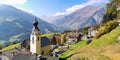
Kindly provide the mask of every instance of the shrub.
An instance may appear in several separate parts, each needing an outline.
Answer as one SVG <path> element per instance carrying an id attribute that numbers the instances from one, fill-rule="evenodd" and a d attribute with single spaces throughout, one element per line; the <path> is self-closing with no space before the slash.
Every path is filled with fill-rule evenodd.
<path id="1" fill-rule="evenodd" d="M 2 46 L 0 46 L 0 51 L 2 48 Z"/>
<path id="2" fill-rule="evenodd" d="M 62 33 L 61 40 L 61 44 L 64 44 L 66 40 L 66 36 L 67 34 L 65 32 L 63 35 Z"/>
<path id="3" fill-rule="evenodd" d="M 112 20 L 114 21 L 110 21 L 103 25 L 105 26 L 103 26 L 104 28 L 99 30 L 97 34 L 96 34 L 94 38 L 96 38 L 96 39 L 100 37 L 105 34 L 110 32 L 118 26 L 117 20 Z"/>
<path id="4" fill-rule="evenodd" d="M 53 45 L 56 45 L 56 39 L 54 35 L 51 42 Z"/>
<path id="5" fill-rule="evenodd" d="M 111 21 L 106 24 L 106 33 L 108 33 L 113 29 L 115 29 L 118 25 L 117 21 L 115 20 Z"/>
<path id="6" fill-rule="evenodd" d="M 86 44 L 88 45 L 88 44 L 92 42 L 92 40 L 88 40 Z"/>
<path id="7" fill-rule="evenodd" d="M 97 34 L 96 34 L 94 38 L 96 38 L 96 39 L 100 37 L 106 33 L 105 30 L 106 29 L 101 29 L 103 30 L 99 30 Z"/>
<path id="8" fill-rule="evenodd" d="M 83 29 L 81 30 L 83 34 L 83 35 L 88 34 L 88 29 L 91 27 L 83 27 L 85 28 L 81 28 Z"/>
<path id="9" fill-rule="evenodd" d="M 16 44 L 16 42 L 11 42 L 11 44 Z"/>

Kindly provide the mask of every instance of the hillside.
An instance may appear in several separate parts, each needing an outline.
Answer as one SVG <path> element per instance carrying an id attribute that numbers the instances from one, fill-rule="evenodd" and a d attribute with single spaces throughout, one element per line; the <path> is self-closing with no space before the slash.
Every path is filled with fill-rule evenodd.
<path id="1" fill-rule="evenodd" d="M 54 20 L 53 23 L 54 24 L 60 27 L 68 29 L 77 29 L 87 26 L 94 26 L 95 24 L 99 24 L 101 21 L 105 12 L 104 5 L 100 6 L 95 6 L 89 5 L 85 7 L 77 10 L 74 12 L 68 15 L 62 15 L 54 16 L 53 19 Z"/>
<path id="2" fill-rule="evenodd" d="M 120 12 L 120 4 L 119 6 L 120 0 L 110 0 L 110 4 L 109 2 L 106 6 L 106 11 L 101 24 L 100 25 L 99 31 L 98 34 L 102 34 L 98 36 L 101 36 L 97 38 L 93 38 L 91 43 L 87 45 L 83 46 L 85 47 L 75 48 L 73 49 L 66 53 L 66 52 L 61 55 L 60 57 L 63 58 L 70 60 L 72 59 L 77 60 L 119 60 L 120 58 L 120 40 L 119 42 L 118 37 L 120 37 L 120 26 L 117 26 L 117 22 L 120 18 L 119 19 L 120 15 L 119 16 Z"/>
<path id="3" fill-rule="evenodd" d="M 93 40 L 90 44 L 83 47 L 77 48 L 75 48 L 69 51 L 70 52 L 66 54 L 66 52 L 60 57 L 65 58 L 67 57 L 68 59 L 72 59 L 77 60 L 82 59 L 87 60 L 85 59 L 90 60 L 119 60 L 120 54 L 119 50 L 120 46 L 119 42 L 117 42 L 117 39 L 120 33 L 120 27 L 117 27 L 117 28 L 113 30 L 109 33 L 102 36 L 101 38 L 97 39 L 93 39 Z M 86 43 L 85 41 L 84 43 Z"/>
<path id="4" fill-rule="evenodd" d="M 0 17 L 0 41 L 3 41 L 2 45 L 3 44 L 10 44 L 6 42 L 8 42 L 11 41 L 9 42 L 24 40 L 25 38 L 29 38 L 29 36 L 31 32 L 33 25 L 33 23 L 32 23 L 35 18 L 32 14 L 29 13 L 16 8 L 12 6 L 6 5 L 0 5 L 0 14 L 1 12 Z M 39 21 L 39 26 L 38 26 L 40 29 L 42 33 L 56 32 L 60 31 L 59 28 L 58 28 L 55 26 L 49 23 L 48 23 L 41 19 L 37 17 L 38 23 Z"/>

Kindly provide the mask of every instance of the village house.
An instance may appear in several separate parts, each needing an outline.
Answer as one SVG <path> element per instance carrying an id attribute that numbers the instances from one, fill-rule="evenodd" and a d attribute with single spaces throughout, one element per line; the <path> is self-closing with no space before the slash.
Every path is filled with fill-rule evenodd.
<path id="1" fill-rule="evenodd" d="M 120 5 L 117 9 L 117 11 L 120 11 Z"/>
<path id="2" fill-rule="evenodd" d="M 117 9 L 118 13 L 117 11 L 117 18 L 120 19 L 119 15 L 120 17 L 120 5 Z M 118 20 L 118 23 L 120 27 L 120 20 Z"/>
<path id="3" fill-rule="evenodd" d="M 118 24 L 120 27 L 120 20 L 118 20 Z"/>
<path id="4" fill-rule="evenodd" d="M 12 60 L 60 60 L 56 57 L 46 56 L 42 56 L 34 54 L 35 55 L 31 54 L 19 54 L 15 56 Z"/>
<path id="5" fill-rule="evenodd" d="M 87 38 L 89 39 L 94 37 L 98 32 L 98 30 L 97 29 L 93 29 L 92 27 L 88 29 L 88 33 Z"/>
<path id="6" fill-rule="evenodd" d="M 55 36 L 57 45 L 59 45 L 61 42 L 61 36 Z"/>
<path id="7" fill-rule="evenodd" d="M 91 31 L 91 34 L 93 37 L 99 32 L 95 29 L 94 29 Z"/>
<path id="8" fill-rule="evenodd" d="M 5 55 L 1 53 L 3 52 L 0 52 L 0 60 L 11 60 Z"/>
<path id="9" fill-rule="evenodd" d="M 120 4 L 119 7 L 117 9 L 117 19 L 120 19 Z"/>
<path id="10" fill-rule="evenodd" d="M 75 32 L 69 32 L 68 34 L 67 32 L 66 40 L 67 38 L 67 42 L 65 43 L 72 44 L 77 42 L 79 37 L 81 36 L 82 38 L 82 34 Z M 79 40 L 81 40 L 80 38 Z"/>

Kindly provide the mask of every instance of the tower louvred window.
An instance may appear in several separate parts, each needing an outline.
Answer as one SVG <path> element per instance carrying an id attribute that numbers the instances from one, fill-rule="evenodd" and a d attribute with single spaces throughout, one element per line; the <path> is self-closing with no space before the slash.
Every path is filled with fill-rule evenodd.
<path id="1" fill-rule="evenodd" d="M 39 36 L 38 39 L 39 41 Z"/>
<path id="2" fill-rule="evenodd" d="M 32 42 L 34 45 L 34 37 L 32 37 Z"/>

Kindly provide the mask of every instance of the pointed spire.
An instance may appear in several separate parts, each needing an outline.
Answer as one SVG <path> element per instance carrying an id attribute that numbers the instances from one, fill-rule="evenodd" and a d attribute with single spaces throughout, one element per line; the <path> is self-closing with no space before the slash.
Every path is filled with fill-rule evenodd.
<path id="1" fill-rule="evenodd" d="M 37 28 L 38 22 L 36 16 L 35 19 L 33 23 L 35 29 L 39 30 L 38 26 Z"/>

